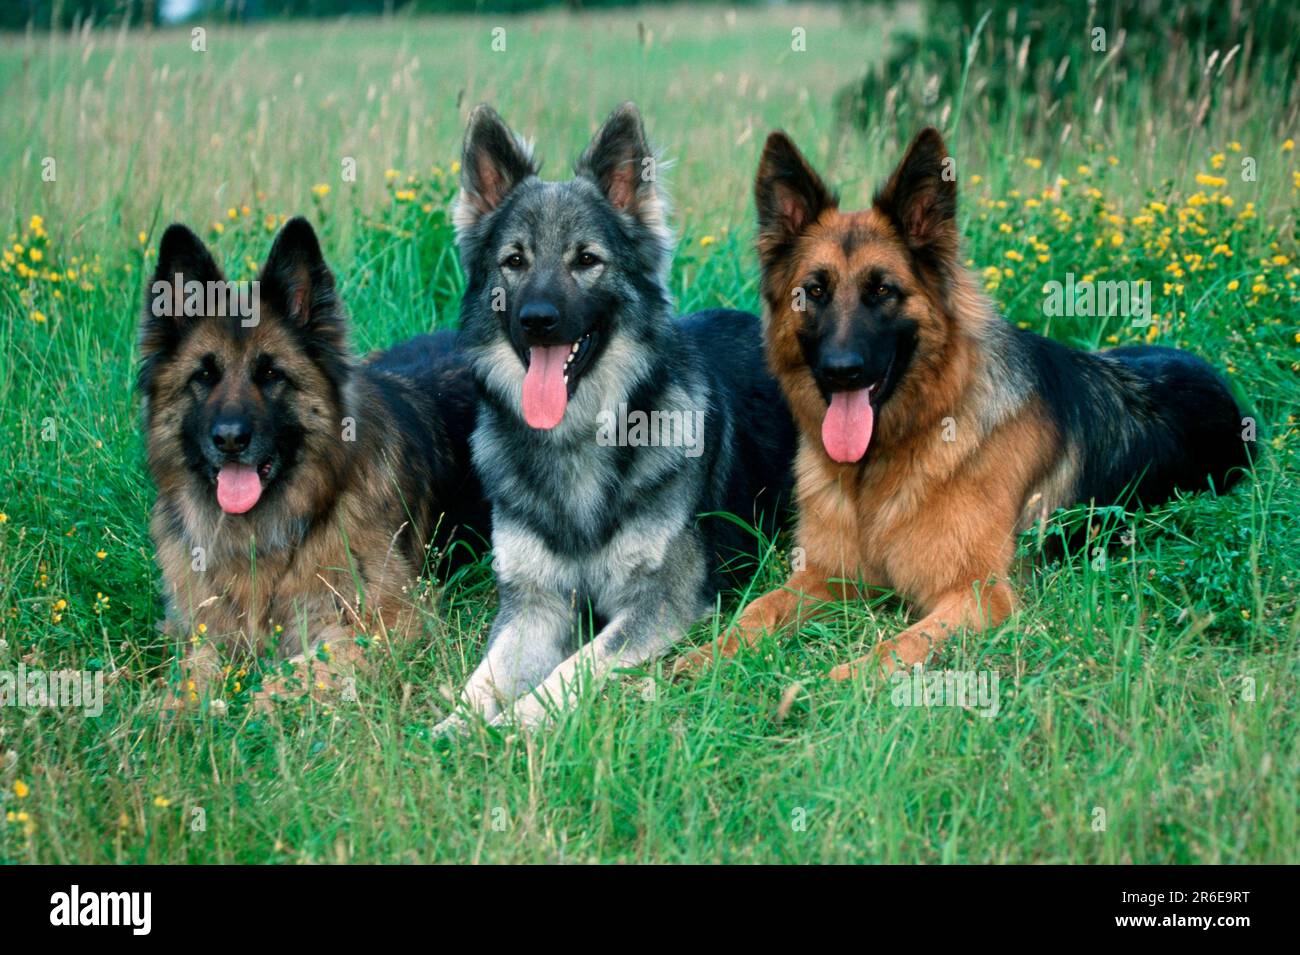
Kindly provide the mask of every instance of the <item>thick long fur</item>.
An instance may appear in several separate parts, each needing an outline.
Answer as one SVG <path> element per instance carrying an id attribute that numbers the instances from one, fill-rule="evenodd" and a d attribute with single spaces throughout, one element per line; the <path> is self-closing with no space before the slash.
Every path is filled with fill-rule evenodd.
<path id="1" fill-rule="evenodd" d="M 867 660 L 889 668 L 920 663 L 957 628 L 983 629 L 1006 619 L 1015 602 L 1007 581 L 1018 532 L 1060 508 L 1079 503 L 1153 505 L 1181 490 L 1228 489 L 1249 462 L 1242 436 L 1242 413 L 1215 369 L 1194 355 L 1167 347 L 1129 347 L 1086 354 L 1004 322 L 961 264 L 956 223 L 956 184 L 940 134 L 929 128 L 920 134 L 869 209 L 846 213 L 790 140 L 778 132 L 767 140 L 756 183 L 767 356 L 800 427 L 797 468 L 798 536 L 808 567 L 746 608 L 732 633 L 682 662 L 688 668 L 802 619 L 825 600 L 859 593 L 854 583 L 896 589 L 921 612 L 921 620 L 897 637 L 880 643 L 871 655 L 836 668 L 831 675 L 846 678 Z M 845 389 L 865 388 L 874 412 L 874 430 L 859 460 L 836 461 L 822 436 L 830 399 Z"/>
<path id="2" fill-rule="evenodd" d="M 407 591 L 422 573 L 449 570 L 465 560 L 489 533 L 486 505 L 469 465 L 468 438 L 475 412 L 472 382 L 451 332 L 422 336 L 359 362 L 350 350 L 346 315 L 310 224 L 298 218 L 283 226 L 260 276 L 260 308 L 255 325 L 240 315 L 156 315 L 154 290 L 177 281 L 222 282 L 222 274 L 199 238 L 179 224 L 164 233 L 141 327 L 141 363 L 138 386 L 143 399 L 148 465 L 158 491 L 150 525 L 163 577 L 168 623 L 186 651 L 187 697 L 210 690 L 222 664 L 221 648 L 286 657 L 334 657 L 342 670 L 357 656 L 356 636 L 403 638 L 416 621 Z M 251 462 L 263 469 L 261 498 L 245 513 L 228 513 L 217 504 L 216 476 L 225 459 L 213 444 L 214 420 L 241 417 L 252 429 Z"/>
<path id="3" fill-rule="evenodd" d="M 661 186 L 642 174 L 652 159 L 637 112 L 629 104 L 614 111 L 577 164 L 574 180 L 543 182 L 522 144 L 486 106 L 474 111 L 466 138 L 461 196 L 456 217 L 468 285 L 462 309 L 462 327 L 480 395 L 478 423 L 472 438 L 473 457 L 493 509 L 493 554 L 501 602 L 483 661 L 466 683 L 462 709 L 490 720 L 533 723 L 544 717 L 543 700 L 561 704 L 582 673 L 598 678 L 615 667 L 637 665 L 666 651 L 714 603 L 723 565 L 754 551 L 755 539 L 725 517 L 699 517 L 724 510 L 770 533 L 791 483 L 794 430 L 778 388 L 764 367 L 758 318 L 722 309 L 675 319 L 665 280 L 671 247 Z M 531 351 L 523 317 L 543 305 L 554 314 L 556 340 L 575 343 L 570 396 L 561 421 L 548 429 L 529 426 L 520 408 Z M 621 412 L 629 416 L 642 412 L 703 413 L 704 426 L 697 454 L 682 446 L 622 446 L 600 439 L 602 417 Z M 465 725 L 458 713 L 439 728 L 447 732 Z M 588 621 L 595 635 L 579 650 Z"/>

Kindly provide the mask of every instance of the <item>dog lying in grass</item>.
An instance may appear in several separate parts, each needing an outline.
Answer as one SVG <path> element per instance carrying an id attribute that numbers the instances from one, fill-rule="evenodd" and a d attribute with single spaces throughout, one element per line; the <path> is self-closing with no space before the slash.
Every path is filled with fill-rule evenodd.
<path id="1" fill-rule="evenodd" d="M 531 725 L 544 721 L 548 706 L 563 707 L 584 675 L 597 681 L 615 668 L 639 665 L 667 651 L 714 603 L 725 565 L 754 550 L 754 536 L 716 512 L 727 512 L 771 534 L 789 488 L 794 428 L 776 383 L 764 367 L 757 316 L 722 309 L 676 318 L 667 286 L 671 241 L 665 221 L 665 201 L 638 112 L 628 103 L 609 116 L 577 163 L 574 179 L 543 182 L 529 152 L 489 107 L 475 110 L 466 135 L 456 225 L 468 285 L 462 307 L 462 330 L 481 397 L 472 453 L 492 506 L 494 563 L 501 602 L 483 661 L 468 678 L 459 709 L 437 728 L 439 734 L 463 730 L 466 716 Z M 611 423 L 636 420 L 676 422 L 668 437 L 636 441 Z"/>
<path id="2" fill-rule="evenodd" d="M 243 657 L 264 653 L 303 664 L 308 688 L 328 689 L 361 658 L 363 646 L 377 635 L 400 640 L 419 624 L 407 592 L 421 575 L 466 559 L 459 543 L 482 539 L 488 532 L 486 508 L 469 463 L 468 436 L 474 420 L 473 387 L 451 333 L 420 337 L 359 362 L 348 342 L 348 320 L 312 227 L 301 217 L 285 224 L 275 241 L 251 296 L 236 294 L 199 238 L 181 224 L 165 230 L 141 325 L 138 388 L 143 400 L 148 466 L 158 492 L 150 526 L 164 582 L 168 627 L 184 644 L 182 704 L 221 689 L 224 649 Z M 262 693 L 289 692 L 294 684 L 278 679 L 265 682 Z"/>
<path id="3" fill-rule="evenodd" d="M 686 670 L 778 631 L 816 611 L 817 603 L 859 596 L 859 586 L 894 588 L 922 613 L 915 625 L 830 673 L 839 680 L 866 666 L 883 670 L 922 663 L 960 627 L 980 631 L 1006 619 L 1015 603 L 1008 579 L 1018 533 L 1062 507 L 1080 503 L 1157 505 L 1177 490 L 1229 489 L 1249 462 L 1241 411 L 1217 371 L 1194 354 L 1166 347 L 1136 346 L 1087 354 L 1014 326 L 999 316 L 963 263 L 958 244 L 956 180 L 940 133 L 928 128 L 917 136 L 869 209 L 847 213 L 787 136 L 773 132 L 765 145 L 755 183 L 767 355 L 800 428 L 797 472 L 798 541 L 807 561 L 783 586 L 749 603 L 731 632 L 679 664 Z"/>

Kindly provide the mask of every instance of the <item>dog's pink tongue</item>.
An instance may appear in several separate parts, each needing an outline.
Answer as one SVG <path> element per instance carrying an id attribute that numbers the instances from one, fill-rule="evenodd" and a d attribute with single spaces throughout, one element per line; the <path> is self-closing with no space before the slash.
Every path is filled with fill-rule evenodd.
<path id="1" fill-rule="evenodd" d="M 555 346 L 539 346 L 530 348 L 530 361 L 523 383 L 522 402 L 525 421 L 534 429 L 551 429 L 559 424 L 565 412 L 568 398 L 564 372 L 565 363 L 572 350 L 572 344 Z"/>
<path id="2" fill-rule="evenodd" d="M 841 463 L 855 463 L 865 454 L 872 435 L 874 420 L 874 414 L 868 396 L 868 388 L 852 391 L 836 392 L 832 395 L 830 404 L 823 421 L 822 436 L 824 447 L 832 459 Z"/>
<path id="3" fill-rule="evenodd" d="M 261 481 L 255 468 L 246 465 L 230 463 L 223 466 L 218 473 L 217 482 L 217 497 L 219 505 L 223 511 L 233 514 L 242 514 L 251 509 L 258 501 L 262 492 Z"/>

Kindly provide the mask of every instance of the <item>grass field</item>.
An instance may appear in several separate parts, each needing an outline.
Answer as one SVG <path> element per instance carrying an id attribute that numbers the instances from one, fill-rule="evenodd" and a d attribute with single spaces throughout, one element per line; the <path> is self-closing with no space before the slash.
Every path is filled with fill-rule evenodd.
<path id="1" fill-rule="evenodd" d="M 984 122 L 975 68 L 965 105 L 863 133 L 837 121 L 836 95 L 881 56 L 892 31 L 923 19 L 905 4 L 884 15 L 797 8 L 735 13 L 687 8 L 594 16 L 331 22 L 209 30 L 201 53 L 186 30 L 0 38 L 0 236 L 0 670 L 90 668 L 109 675 L 102 716 L 51 708 L 0 708 L 0 862 L 660 861 L 665 862 L 1300 862 L 1300 741 L 1296 421 L 1300 400 L 1297 222 L 1300 182 L 1294 90 L 1259 89 L 1194 124 L 1145 95 L 1138 60 L 1129 86 L 1088 127 Z M 615 681 L 547 732 L 435 744 L 428 732 L 480 652 L 495 600 L 487 563 L 450 584 L 420 643 L 381 661 L 355 703 L 251 715 L 233 695 L 229 714 L 162 723 L 154 712 L 171 667 L 146 522 L 151 499 L 132 389 L 134 335 L 146 272 L 166 223 L 184 220 L 212 241 L 233 277 L 251 277 L 283 217 L 302 212 L 318 225 L 364 348 L 453 323 L 460 279 L 446 217 L 465 116 L 484 100 L 537 142 L 548 175 L 560 177 L 606 112 L 633 98 L 669 158 L 680 246 L 672 278 L 680 307 L 757 306 L 751 179 L 766 131 L 784 126 L 841 188 L 846 205 L 863 203 L 920 120 L 942 121 L 957 149 L 966 255 L 1010 320 L 1085 348 L 1146 339 L 1190 348 L 1224 369 L 1258 426 L 1259 467 L 1237 489 L 1110 520 L 1107 548 L 1024 563 L 1020 614 L 988 636 L 956 640 L 937 666 L 998 675 L 997 715 L 896 703 L 888 683 L 831 684 L 823 673 L 909 619 L 896 599 L 846 606 L 796 636 L 692 682 L 670 683 L 659 668 Z M 1156 322 L 1045 316 L 1042 286 L 1065 276 L 1152 280 Z M 785 554 L 778 548 L 754 588 L 779 583 Z M 698 624 L 690 640 L 704 641 L 735 607 L 729 598 L 722 618 Z M 806 29 L 808 52 L 791 50 L 793 28 Z M 492 52 L 493 27 L 505 27 L 506 51 Z M 1241 159 L 1254 159 L 1258 178 L 1242 181 Z"/>

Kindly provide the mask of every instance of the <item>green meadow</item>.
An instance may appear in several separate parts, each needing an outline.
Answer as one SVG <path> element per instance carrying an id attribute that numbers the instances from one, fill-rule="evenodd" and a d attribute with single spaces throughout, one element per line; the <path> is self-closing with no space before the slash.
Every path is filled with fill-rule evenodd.
<path id="1" fill-rule="evenodd" d="M 1136 40 L 1096 52 L 1081 32 L 1063 84 L 1016 59 L 1023 25 L 995 15 L 962 51 L 958 84 L 890 75 L 854 98 L 906 35 L 957 28 L 907 2 L 886 7 L 668 8 L 611 13 L 321 21 L 226 27 L 0 35 L 0 671 L 76 669 L 104 674 L 103 714 L 64 707 L 0 706 L 0 862 L 929 862 L 1227 863 L 1300 861 L 1298 425 L 1300 410 L 1300 160 L 1295 35 L 1286 68 L 1192 42 L 1155 63 Z M 429 735 L 480 654 L 496 602 L 489 560 L 421 596 L 426 625 L 416 644 L 379 653 L 354 702 L 285 704 L 269 715 L 246 707 L 256 671 L 228 683 L 225 706 L 165 720 L 157 712 L 174 672 L 173 651 L 155 627 L 163 613 L 146 521 L 152 500 L 133 389 L 136 327 L 162 229 L 183 220 L 208 240 L 232 278 L 252 278 L 284 218 L 305 213 L 319 230 L 364 350 L 455 323 L 461 278 L 448 218 L 467 111 L 486 101 L 536 144 L 547 176 L 561 178 L 608 110 L 634 99 L 665 158 L 679 244 L 671 281 L 680 309 L 758 306 L 751 181 L 766 133 L 784 127 L 841 192 L 845 207 L 863 205 L 921 124 L 941 125 L 957 160 L 965 257 L 1008 320 L 1086 349 L 1146 340 L 1191 349 L 1223 369 L 1249 415 L 1258 464 L 1229 494 L 1192 496 L 1143 513 L 1070 513 L 1098 530 L 1088 545 L 1049 561 L 1025 538 L 1016 617 L 988 634 L 955 639 L 934 666 L 997 679 L 988 707 L 914 706 L 885 680 L 833 683 L 824 674 L 914 619 L 893 595 L 851 604 L 696 679 L 672 682 L 669 661 L 611 680 L 550 728 L 531 734 L 478 732 L 451 745 Z M 1068 279 L 1151 282 L 1152 321 L 1046 314 L 1044 284 Z M 760 542 L 755 595 L 784 579 L 790 541 Z M 742 596 L 730 593 L 683 645 L 705 642 L 729 621 Z"/>

